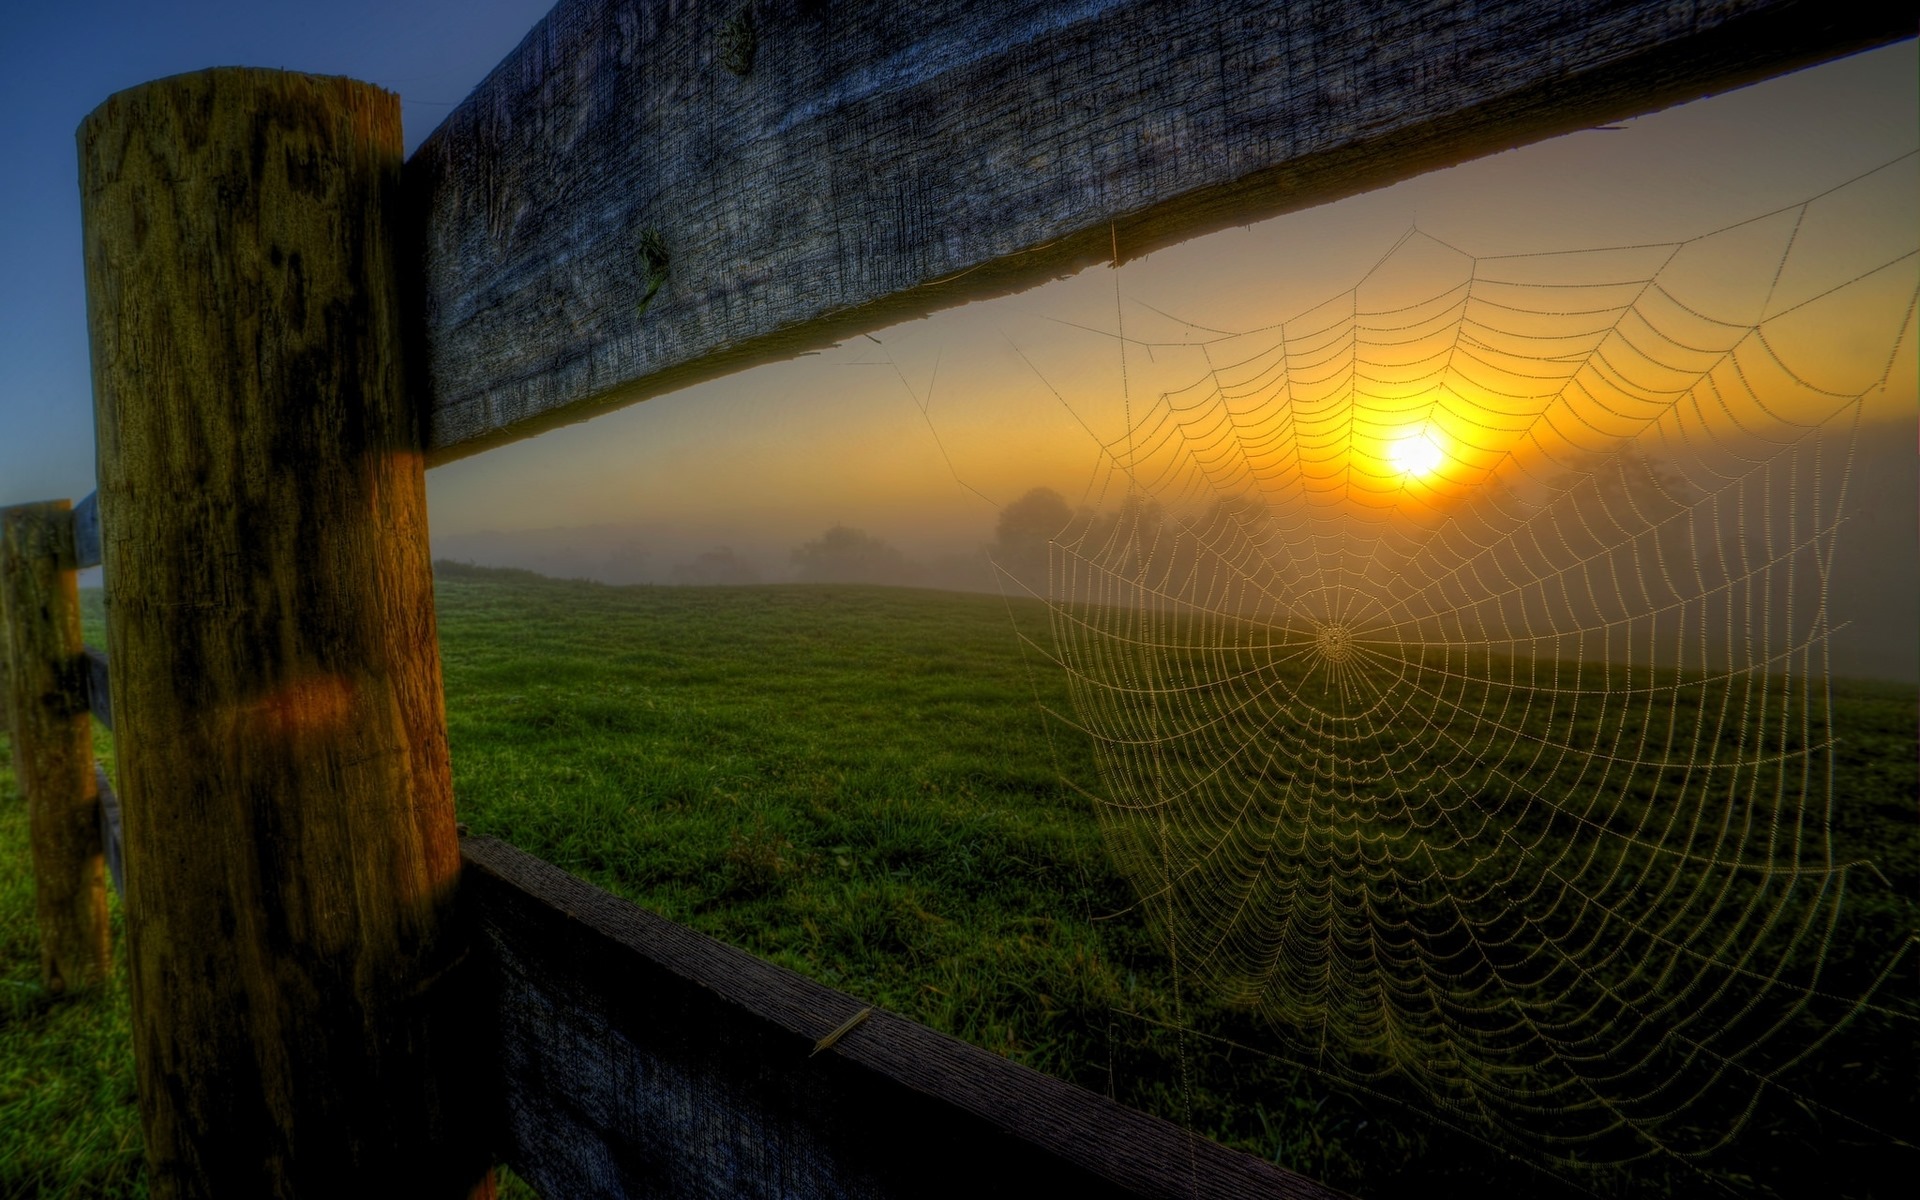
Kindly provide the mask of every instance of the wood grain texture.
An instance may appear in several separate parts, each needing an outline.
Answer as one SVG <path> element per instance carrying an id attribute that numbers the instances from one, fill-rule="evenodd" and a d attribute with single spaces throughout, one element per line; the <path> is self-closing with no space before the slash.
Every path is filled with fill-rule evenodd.
<path id="1" fill-rule="evenodd" d="M 114 95 L 85 120 L 79 138 L 112 700 L 122 793 L 135 1052 L 152 1192 L 158 1197 L 461 1195 L 485 1172 L 464 1109 L 477 1098 L 462 1075 L 464 935 L 455 905 L 460 864 L 443 719 L 418 424 L 404 394 L 394 237 L 402 154 L 397 97 L 362 83 L 270 71 L 226 69 L 173 77 Z"/>
<path id="2" fill-rule="evenodd" d="M 43 986 L 56 993 L 85 989 L 103 981 L 111 966 L 111 952 L 90 723 L 87 710 L 70 505 L 65 500 L 0 509 L 0 611 L 4 611 L 6 648 L 11 664 L 7 707 L 12 730 L 15 774 L 29 810 L 29 835 Z"/>
<path id="3" fill-rule="evenodd" d="M 1553 134 L 1644 112 L 1915 32 L 1911 5 L 1793 0 L 1481 0 L 1154 3 L 1150 0 L 755 0 L 750 67 L 740 75 L 727 25 L 737 7 L 670 0 L 563 0 L 416 152 L 407 167 L 433 456 L 439 462 L 623 404 L 982 296 L 1008 293 L 1109 259 L 1116 239 L 1122 260 L 1204 232 L 1320 203 Z"/>
<path id="4" fill-rule="evenodd" d="M 689 1200 L 932 1198 L 1016 1195 L 1227 1200 L 1334 1197 L 1339 1193 L 879 1009 L 816 1057 L 813 1046 L 864 1006 L 860 1001 L 647 912 L 496 840 L 468 838 L 466 884 L 495 975 L 499 1087 L 507 1099 L 498 1150 L 514 1171 L 551 1197 L 671 1196 Z"/>

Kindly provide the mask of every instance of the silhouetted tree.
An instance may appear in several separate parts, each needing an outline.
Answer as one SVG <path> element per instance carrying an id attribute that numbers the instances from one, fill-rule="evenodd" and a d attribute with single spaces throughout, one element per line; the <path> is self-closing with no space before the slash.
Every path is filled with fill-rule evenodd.
<path id="1" fill-rule="evenodd" d="M 1049 543 L 1060 536 L 1074 519 L 1074 513 L 1060 493 L 1045 487 L 1035 487 L 1003 509 L 997 521 L 992 554 L 994 562 L 1020 586 L 1038 595 L 1047 594 L 1049 573 Z"/>
<path id="2" fill-rule="evenodd" d="M 1194 560 L 1194 604 L 1213 611 L 1246 614 L 1268 613 L 1285 603 L 1286 579 L 1290 574 L 1289 556 L 1274 527 L 1272 511 L 1262 499 L 1248 493 L 1216 497 L 1197 518 L 1185 524 Z"/>
<path id="3" fill-rule="evenodd" d="M 1665 646 L 1675 635 L 1682 605 L 1698 606 L 1701 597 L 1717 593 L 1719 604 L 1731 599 L 1713 549 L 1724 531 L 1714 531 L 1711 508 L 1694 508 L 1695 492 L 1684 476 L 1630 444 L 1609 452 L 1588 453 L 1567 462 L 1567 469 L 1550 481 L 1550 498 L 1514 532 L 1505 548 L 1508 622 L 1536 638 L 1550 630 L 1557 637 L 1551 652 L 1560 658 L 1623 658 L 1629 645 L 1645 646 L 1650 638 Z"/>
<path id="4" fill-rule="evenodd" d="M 860 530 L 836 524 L 821 536 L 795 549 L 792 556 L 800 580 L 804 582 L 857 582 L 901 585 L 917 582 L 918 572 L 902 553 L 887 543 Z"/>
<path id="5" fill-rule="evenodd" d="M 1160 589 L 1164 584 L 1171 568 L 1179 526 L 1170 523 L 1160 503 L 1133 493 L 1126 495 L 1115 510 L 1104 512 L 1084 510 L 1076 516 L 1071 531 L 1058 539 L 1073 560 L 1071 592 L 1077 598 L 1102 603 L 1134 603 L 1132 588 Z"/>

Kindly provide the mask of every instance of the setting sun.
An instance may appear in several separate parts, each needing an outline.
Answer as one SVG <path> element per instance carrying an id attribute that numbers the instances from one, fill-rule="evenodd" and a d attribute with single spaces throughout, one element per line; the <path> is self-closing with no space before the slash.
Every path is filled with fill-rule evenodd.
<path id="1" fill-rule="evenodd" d="M 1400 473 L 1416 477 L 1428 475 L 1438 469 L 1445 460 L 1446 455 L 1431 433 L 1424 432 L 1397 441 L 1388 447 L 1387 456 L 1390 463 Z"/>

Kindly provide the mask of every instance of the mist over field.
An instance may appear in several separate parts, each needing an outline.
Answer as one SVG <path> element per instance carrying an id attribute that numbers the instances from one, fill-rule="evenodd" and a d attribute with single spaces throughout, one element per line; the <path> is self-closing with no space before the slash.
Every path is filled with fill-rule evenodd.
<path id="1" fill-rule="evenodd" d="M 989 527 L 975 546 L 946 540 L 890 540 L 857 525 L 838 524 L 783 538 L 746 527 L 701 537 L 669 526 L 637 523 L 440 535 L 432 537 L 433 557 L 482 566 L 519 567 L 557 578 L 578 578 L 616 585 L 718 586 L 806 582 L 852 582 L 982 592 L 998 590 L 988 557 Z M 811 543 L 824 543 L 815 554 L 796 562 L 795 554 Z"/>
<path id="2" fill-rule="evenodd" d="M 1840 627 L 1831 639 L 1834 674 L 1920 683 L 1920 459 L 1913 423 L 1886 422 L 1864 426 L 1853 468 L 1849 497 L 1828 593 L 1832 623 Z"/>
<path id="3" fill-rule="evenodd" d="M 972 539 L 955 534 L 949 514 L 930 515 L 924 532 L 915 533 L 915 513 L 876 505 L 872 513 L 809 526 L 773 496 L 754 498 L 765 515 L 756 522 L 738 514 L 754 506 L 736 492 L 733 523 L 709 522 L 694 530 L 667 522 L 633 522 L 509 531 L 489 530 L 434 535 L 434 557 L 478 565 L 522 568 L 557 578 L 578 578 L 614 585 L 715 586 L 816 582 L 866 583 L 987 593 L 1045 591 L 1043 527 L 1052 519 L 1055 533 L 1083 531 L 1102 514 L 1058 481 L 1036 482 L 1060 494 L 1059 517 L 1021 512 L 1019 501 L 996 512 L 981 507 Z M 1831 670 L 1839 676 L 1920 681 L 1920 466 L 1912 422 L 1878 421 L 1860 427 L 1827 594 Z M 1199 529 L 1205 514 L 1172 512 L 1161 517 L 1172 525 Z M 1701 518 L 1692 532 L 1700 543 L 1721 535 Z M 1782 502 L 1792 503 L 1793 479 L 1783 478 L 1777 486 Z"/>

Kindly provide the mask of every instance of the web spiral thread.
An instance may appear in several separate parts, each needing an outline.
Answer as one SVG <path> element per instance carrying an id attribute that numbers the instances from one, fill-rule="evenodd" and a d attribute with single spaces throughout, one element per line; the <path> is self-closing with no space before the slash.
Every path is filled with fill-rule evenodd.
<path id="1" fill-rule="evenodd" d="M 1806 249 L 1823 220 L 1840 231 L 1861 192 L 1911 185 L 1912 157 L 1803 205 L 1685 242 L 1558 254 L 1476 258 L 1414 231 L 1355 289 L 1280 325 L 1239 334 L 1195 329 L 1186 345 L 1205 361 L 1191 385 L 1130 405 L 1124 433 L 1101 444 L 1084 505 L 1051 540 L 1045 576 L 1015 581 L 1049 602 L 1052 644 L 1038 648 L 1067 676 L 1072 711 L 1054 714 L 1090 739 L 1100 777 L 1089 782 L 1112 852 L 1188 973 L 1235 1004 L 1255 1009 L 1306 1056 L 1329 1052 L 1357 1083 L 1400 1076 L 1446 1109 L 1571 1162 L 1709 1153 L 1735 1135 L 1756 1098 L 1860 1013 L 1911 1023 L 1915 997 L 1889 981 L 1912 948 L 1910 935 L 1870 979 L 1822 973 L 1862 863 L 1835 858 L 1829 590 L 1863 407 L 1914 342 L 1915 248 L 1853 245 L 1835 233 L 1813 271 Z"/>

